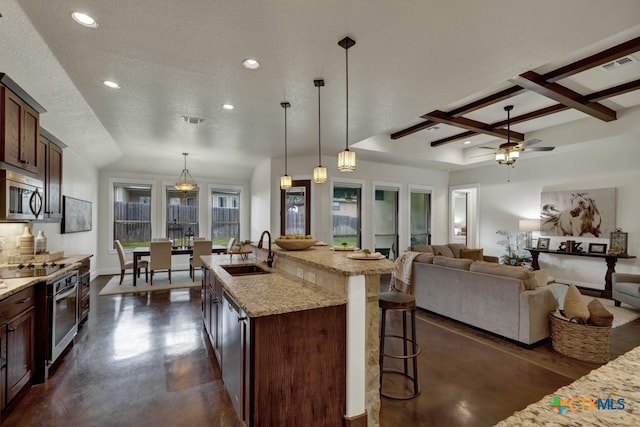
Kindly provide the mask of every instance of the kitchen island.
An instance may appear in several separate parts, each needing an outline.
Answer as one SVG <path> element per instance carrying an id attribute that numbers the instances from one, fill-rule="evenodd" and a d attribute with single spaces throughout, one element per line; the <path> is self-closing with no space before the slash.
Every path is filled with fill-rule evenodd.
<path id="1" fill-rule="evenodd" d="M 331 419 L 329 425 L 379 425 L 379 368 L 378 364 L 379 334 L 379 312 L 377 303 L 380 284 L 380 274 L 395 271 L 395 264 L 388 260 L 353 260 L 346 257 L 349 252 L 333 251 L 326 247 L 314 247 L 303 251 L 287 251 L 275 248 L 275 268 L 267 268 L 263 262 L 267 257 L 267 249 L 254 248 L 254 261 L 271 273 L 245 276 L 232 276 L 221 267 L 230 263 L 225 256 L 206 256 L 201 259 L 212 276 L 207 280 L 213 284 L 211 298 L 213 302 L 224 293 L 230 297 L 231 303 L 226 303 L 223 295 L 222 303 L 232 307 L 234 302 L 249 319 L 248 333 L 252 339 L 255 331 L 251 326 L 254 319 L 279 319 L 282 333 L 308 326 L 331 336 L 315 341 L 314 334 L 307 331 L 298 337 L 300 348 L 312 348 L 314 353 L 321 354 L 325 364 L 334 363 L 331 372 L 340 373 L 341 379 L 333 378 L 338 388 L 318 398 L 339 403 L 342 420 Z M 298 425 L 312 425 L 320 422 L 318 412 L 314 412 L 313 419 L 296 419 Z M 277 395 L 271 395 L 271 405 L 286 407 L 289 403 L 281 400 Z M 314 372 L 312 359 L 306 359 L 306 377 Z M 218 337 L 224 340 L 225 328 L 221 327 L 221 336 L 210 337 L 215 350 Z M 224 379 L 225 353 L 222 345 L 221 364 Z M 215 305 L 204 314 L 213 314 L 222 308 Z M 271 343 L 276 348 L 275 338 L 283 338 L 275 333 Z M 257 349 L 252 347 L 250 355 L 255 356 Z M 260 425 L 249 418 L 249 425 Z M 282 381 L 274 376 L 272 384 Z M 310 390 L 301 382 L 301 390 Z M 326 351 L 336 356 L 326 357 Z M 249 378 L 253 382 L 260 382 L 255 378 Z"/>

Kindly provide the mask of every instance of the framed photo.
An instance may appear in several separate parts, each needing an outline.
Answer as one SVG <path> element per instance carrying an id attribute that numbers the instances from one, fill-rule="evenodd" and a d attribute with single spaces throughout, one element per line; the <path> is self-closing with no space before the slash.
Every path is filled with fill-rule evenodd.
<path id="1" fill-rule="evenodd" d="M 601 243 L 590 243 L 589 246 L 588 252 L 591 254 L 606 254 L 607 246 L 607 244 Z"/>
<path id="2" fill-rule="evenodd" d="M 63 196 L 63 216 L 61 226 L 61 233 L 70 233 L 88 231 L 92 230 L 92 206 L 91 202 L 78 199 L 68 196 Z"/>
<path id="3" fill-rule="evenodd" d="M 539 238 L 537 242 L 537 249 L 549 250 L 550 241 L 550 238 Z"/>

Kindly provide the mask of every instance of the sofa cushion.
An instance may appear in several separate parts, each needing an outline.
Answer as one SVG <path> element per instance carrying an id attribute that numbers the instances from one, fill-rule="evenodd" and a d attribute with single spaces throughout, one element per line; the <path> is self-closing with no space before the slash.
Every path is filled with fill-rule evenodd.
<path id="1" fill-rule="evenodd" d="M 587 323 L 591 325 L 600 326 L 611 326 L 613 322 L 614 315 L 606 309 L 598 299 L 593 298 L 591 302 L 587 305 L 590 315 Z"/>
<path id="2" fill-rule="evenodd" d="M 434 253 L 434 251 L 431 245 L 426 245 L 420 244 L 418 245 L 413 245 L 411 249 L 413 251 L 417 252 Z"/>
<path id="3" fill-rule="evenodd" d="M 421 262 L 431 264 L 433 263 L 434 255 L 431 253 L 420 253 L 422 254 L 418 255 L 414 258 L 414 262 Z"/>
<path id="4" fill-rule="evenodd" d="M 564 303 L 564 307 L 565 317 L 570 319 L 577 318 L 582 319 L 586 323 L 590 317 L 590 313 L 587 304 L 582 297 L 579 291 L 575 285 L 569 285 L 565 298 Z"/>
<path id="5" fill-rule="evenodd" d="M 455 258 L 443 256 L 435 256 L 433 259 L 433 264 L 445 267 L 460 269 L 469 271 L 470 267 L 474 260 L 459 258 Z"/>
<path id="6" fill-rule="evenodd" d="M 534 273 L 537 286 L 538 287 L 542 287 L 547 285 L 549 280 L 549 270 L 547 269 L 542 269 L 538 270 L 535 270 Z"/>
<path id="7" fill-rule="evenodd" d="M 432 245 L 432 247 L 434 255 L 439 255 L 454 258 L 454 255 L 452 251 L 449 247 L 448 245 Z"/>
<path id="8" fill-rule="evenodd" d="M 472 249 L 468 248 L 461 248 L 459 252 L 459 258 L 463 258 L 470 259 L 476 261 L 482 261 L 484 260 L 483 253 L 483 249 L 481 248 L 476 248 Z"/>
<path id="9" fill-rule="evenodd" d="M 447 245 L 453 253 L 453 257 L 457 258 L 461 258 L 461 250 L 466 248 L 466 245 L 457 243 L 450 243 Z"/>
<path id="10" fill-rule="evenodd" d="M 511 266 L 482 261 L 476 261 L 470 266 L 470 271 L 480 272 L 481 273 L 490 274 L 517 279 L 521 280 L 525 290 L 534 290 L 536 287 L 535 274 L 526 268 L 517 266 Z"/>

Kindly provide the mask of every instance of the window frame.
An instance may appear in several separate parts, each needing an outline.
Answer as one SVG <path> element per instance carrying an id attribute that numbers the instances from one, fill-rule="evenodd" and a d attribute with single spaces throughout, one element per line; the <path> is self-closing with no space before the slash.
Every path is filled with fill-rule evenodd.
<path id="1" fill-rule="evenodd" d="M 115 241 L 114 237 L 115 214 L 114 210 L 115 198 L 115 185 L 146 185 L 150 186 L 151 200 L 150 204 L 151 208 L 150 216 L 151 228 L 151 236 L 153 239 L 153 230 L 155 229 L 154 218 L 156 218 L 157 212 L 157 203 L 153 201 L 155 200 L 154 194 L 157 190 L 156 180 L 116 177 L 110 177 L 108 181 L 109 189 L 108 193 L 109 209 L 109 227 L 107 243 L 107 252 L 115 253 L 114 241 Z M 125 251 L 129 251 L 132 249 L 124 248 Z"/>

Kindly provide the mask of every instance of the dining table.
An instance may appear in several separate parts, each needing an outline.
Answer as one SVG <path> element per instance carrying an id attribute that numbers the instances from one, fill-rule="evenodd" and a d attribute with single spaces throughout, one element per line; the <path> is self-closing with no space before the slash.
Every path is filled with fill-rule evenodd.
<path id="1" fill-rule="evenodd" d="M 146 246 L 147 247 L 137 247 L 133 249 L 133 286 L 136 286 L 137 282 L 138 270 L 138 264 L 140 259 L 145 256 L 150 256 L 150 247 Z M 193 247 L 181 246 L 176 247 L 172 247 L 171 255 L 193 255 Z M 212 254 L 224 254 L 227 250 L 227 246 L 212 244 Z"/>

